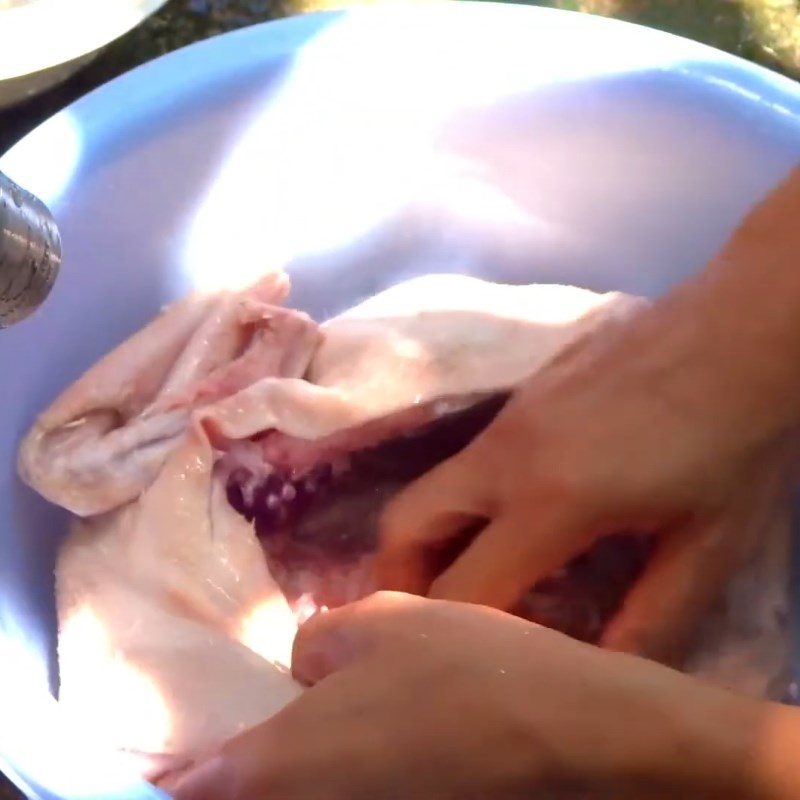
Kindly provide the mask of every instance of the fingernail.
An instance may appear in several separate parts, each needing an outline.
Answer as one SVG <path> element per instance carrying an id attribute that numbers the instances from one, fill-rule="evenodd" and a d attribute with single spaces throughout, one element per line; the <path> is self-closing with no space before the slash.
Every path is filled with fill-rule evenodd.
<path id="1" fill-rule="evenodd" d="M 225 762 L 221 756 L 215 756 L 196 765 L 179 775 L 171 776 L 160 783 L 159 787 L 169 794 L 175 800 L 195 800 L 195 798 L 214 798 L 214 800 L 224 800 L 231 785 L 225 775 Z"/>

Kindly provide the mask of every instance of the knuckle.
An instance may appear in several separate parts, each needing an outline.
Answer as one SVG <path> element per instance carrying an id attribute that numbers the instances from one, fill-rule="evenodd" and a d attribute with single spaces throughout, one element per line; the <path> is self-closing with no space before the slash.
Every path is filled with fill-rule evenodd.
<path id="1" fill-rule="evenodd" d="M 528 490 L 523 493 L 530 503 L 538 506 L 542 504 L 557 505 L 594 502 L 599 492 L 594 480 L 582 469 L 567 465 L 555 464 L 536 464 L 531 471 L 527 487 L 520 487 Z"/>

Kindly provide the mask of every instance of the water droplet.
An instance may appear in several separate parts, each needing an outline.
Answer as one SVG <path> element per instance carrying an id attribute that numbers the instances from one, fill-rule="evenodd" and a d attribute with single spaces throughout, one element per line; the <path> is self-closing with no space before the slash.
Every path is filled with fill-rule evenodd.
<path id="1" fill-rule="evenodd" d="M 441 400 L 435 403 L 433 407 L 433 413 L 435 417 L 440 417 L 445 416 L 450 413 L 451 409 L 450 405 L 447 401 Z"/>

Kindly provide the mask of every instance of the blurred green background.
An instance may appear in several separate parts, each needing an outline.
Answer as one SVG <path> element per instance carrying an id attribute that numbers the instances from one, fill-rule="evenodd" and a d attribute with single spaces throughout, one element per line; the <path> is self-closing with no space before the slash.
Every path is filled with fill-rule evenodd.
<path id="1" fill-rule="evenodd" d="M 0 114 L 0 153 L 44 119 L 87 92 L 134 66 L 192 42 L 254 23 L 324 8 L 340 8 L 360 2 L 382 2 L 378 0 L 170 0 L 158 14 L 108 48 L 90 65 L 65 84 Z M 800 78 L 800 0 L 540 0 L 529 0 L 529 4 L 573 10 L 620 18 L 695 39 L 759 63 L 795 78 Z M 17 800 L 22 797 L 0 774 L 0 800 Z M 441 0 L 407 0 L 411 2 L 437 2 Z"/>

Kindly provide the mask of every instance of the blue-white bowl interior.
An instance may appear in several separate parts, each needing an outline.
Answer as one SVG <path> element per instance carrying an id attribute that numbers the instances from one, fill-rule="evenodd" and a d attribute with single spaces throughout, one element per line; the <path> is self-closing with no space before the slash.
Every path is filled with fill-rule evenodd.
<path id="1" fill-rule="evenodd" d="M 0 160 L 0 168 L 51 204 L 63 233 L 65 264 L 51 299 L 33 319 L 0 335 L 0 374 L 4 375 L 0 422 L 0 765 L 34 798 L 148 798 L 162 795 L 117 769 L 90 737 L 61 718 L 55 702 L 53 563 L 66 518 L 21 485 L 14 472 L 15 449 L 36 414 L 91 363 L 154 315 L 163 304 L 189 291 L 241 284 L 270 266 L 288 264 L 294 280 L 294 302 L 317 316 L 328 316 L 364 296 L 414 274 L 458 270 L 509 282 L 557 281 L 655 296 L 703 266 L 744 213 L 800 159 L 800 92 L 793 82 L 701 45 L 643 28 L 588 16 L 519 6 L 468 3 L 427 7 L 381 7 L 291 19 L 220 37 L 150 63 L 98 90 L 43 125 Z"/>

